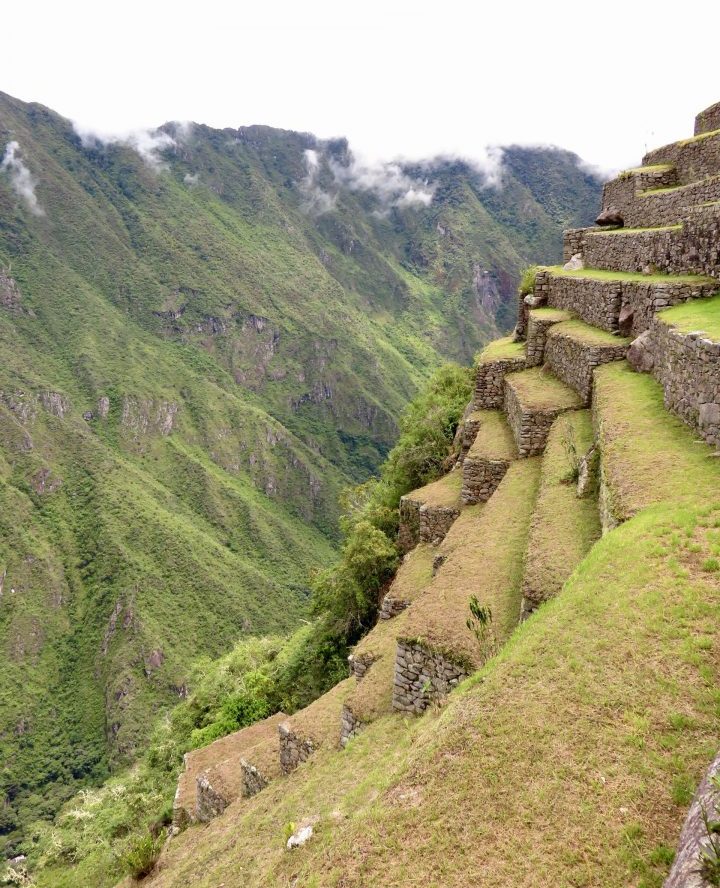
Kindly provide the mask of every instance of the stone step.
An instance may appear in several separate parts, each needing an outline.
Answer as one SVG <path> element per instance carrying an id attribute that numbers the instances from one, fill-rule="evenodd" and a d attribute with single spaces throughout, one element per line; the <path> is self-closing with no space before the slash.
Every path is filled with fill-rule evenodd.
<path id="1" fill-rule="evenodd" d="M 536 277 L 535 292 L 547 301 L 549 306 L 571 312 L 585 322 L 608 332 L 620 331 L 624 335 L 638 336 L 647 329 L 654 315 L 662 309 L 694 299 L 708 297 L 717 291 L 720 286 L 713 278 L 704 276 L 662 275 L 645 275 L 637 273 L 609 272 L 591 268 L 570 272 L 559 266 L 540 270 Z M 528 333 L 528 365 L 531 359 L 530 333 Z M 533 357 L 538 349 L 533 346 Z"/>
<path id="2" fill-rule="evenodd" d="M 519 456 L 523 458 L 543 453 L 550 427 L 557 416 L 565 411 L 582 408 L 583 402 L 578 393 L 551 373 L 543 368 L 532 368 L 521 372 L 512 374 L 505 379 L 504 411 L 514 436 Z"/>
<path id="3" fill-rule="evenodd" d="M 600 535 L 601 530 L 597 502 L 599 452 L 593 445 L 594 436 L 590 411 L 582 410 L 570 412 L 557 418 L 551 428 L 545 452 L 542 458 L 539 492 L 531 523 L 523 573 L 521 619 L 525 619 L 544 602 L 558 594 L 566 581 Z M 581 472 L 580 467 L 584 462 L 585 470 Z"/>
<path id="4" fill-rule="evenodd" d="M 206 821 L 221 813 L 227 805 L 239 798 L 251 795 L 279 774 L 279 752 L 278 725 L 288 717 L 283 713 L 278 713 L 262 721 L 221 738 L 206 746 L 184 754 L 184 770 L 179 777 L 173 808 L 173 824 L 181 828 L 195 821 Z M 258 773 L 250 773 L 250 766 Z"/>
<path id="5" fill-rule="evenodd" d="M 476 364 L 475 385 L 473 404 L 473 410 L 496 409 L 502 406 L 504 394 L 503 384 L 505 376 L 509 373 L 517 372 L 525 368 L 525 350 L 522 343 L 512 341 L 511 336 L 494 341 L 484 348 L 478 357 Z"/>
<path id="6" fill-rule="evenodd" d="M 603 195 L 603 209 L 613 207 L 619 211 L 626 227 L 649 227 L 675 224 L 682 220 L 688 207 L 695 206 L 720 198 L 720 174 L 684 185 L 642 188 L 635 188 L 633 182 L 625 180 L 621 183 L 607 183 Z"/>
<path id="7" fill-rule="evenodd" d="M 281 723 L 278 728 L 279 736 L 279 760 L 282 773 L 288 774 L 313 755 L 318 748 L 326 745 L 339 746 L 341 737 L 340 727 L 346 699 L 355 685 L 355 678 L 348 678 L 333 687 L 325 694 L 303 709 Z"/>
<path id="8" fill-rule="evenodd" d="M 481 666 L 511 634 L 519 622 L 521 595 L 522 563 L 527 544 L 529 523 L 535 503 L 539 473 L 539 459 L 513 461 L 495 493 L 486 504 L 465 509 L 448 537 L 457 534 L 458 542 L 426 590 L 399 619 L 394 669 L 392 707 L 397 711 L 420 714 L 435 700 L 447 694 L 468 674 Z M 474 594 L 492 612 L 489 645 L 481 645 L 466 623 L 470 616 L 469 601 Z"/>
<path id="9" fill-rule="evenodd" d="M 491 497 L 503 478 L 510 464 L 518 455 L 513 435 L 503 414 L 498 410 L 478 411 L 480 418 L 480 424 L 475 440 L 464 461 L 462 469 L 462 484 L 461 499 L 463 504 L 472 504 L 486 501 Z"/>
<path id="10" fill-rule="evenodd" d="M 720 129 L 701 133 L 688 139 L 679 141 L 648 152 L 643 159 L 643 166 L 652 166 L 660 164 L 667 164 L 675 166 L 680 184 L 686 184 L 720 174 Z"/>
<path id="11" fill-rule="evenodd" d="M 526 343 L 526 363 L 528 368 L 543 365 L 545 344 L 548 330 L 555 324 L 570 320 L 572 316 L 569 311 L 553 307 L 542 307 L 529 311 L 528 316 Z M 548 297 L 548 289 L 545 285 L 548 279 L 547 273 L 539 272 L 536 276 L 535 293 L 540 294 L 546 302 Z"/>
<path id="12" fill-rule="evenodd" d="M 566 257 L 580 255 L 585 266 L 601 270 L 682 275 L 708 275 L 717 277 L 720 273 L 720 201 L 712 201 L 687 209 L 682 224 L 643 229 L 622 228 L 610 230 L 597 228 L 576 229 L 564 233 L 564 253 Z"/>
<path id="13" fill-rule="evenodd" d="M 695 119 L 694 132 L 695 136 L 720 130 L 720 101 L 705 109 L 697 115 Z"/>
<path id="14" fill-rule="evenodd" d="M 400 522 L 398 536 L 398 544 L 402 552 L 408 552 L 420 542 L 436 543 L 443 539 L 449 528 L 457 517 L 460 510 L 460 496 L 462 484 L 462 470 L 458 467 L 438 480 L 401 497 L 399 512 Z"/>
<path id="15" fill-rule="evenodd" d="M 554 325 L 548 330 L 545 348 L 545 366 L 553 372 L 556 377 L 576 391 L 586 406 L 590 404 L 593 382 L 593 373 L 596 367 L 625 358 L 630 343 L 627 339 L 589 325 L 577 318 Z"/>

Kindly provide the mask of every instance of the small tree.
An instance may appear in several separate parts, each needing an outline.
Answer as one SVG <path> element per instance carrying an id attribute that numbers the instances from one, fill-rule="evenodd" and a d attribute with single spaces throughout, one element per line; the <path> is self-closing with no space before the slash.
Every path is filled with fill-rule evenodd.
<path id="1" fill-rule="evenodd" d="M 482 664 L 496 654 L 497 645 L 491 608 L 480 604 L 477 596 L 473 595 L 469 601 L 469 606 L 471 617 L 467 619 L 466 625 L 476 638 L 480 652 Z"/>

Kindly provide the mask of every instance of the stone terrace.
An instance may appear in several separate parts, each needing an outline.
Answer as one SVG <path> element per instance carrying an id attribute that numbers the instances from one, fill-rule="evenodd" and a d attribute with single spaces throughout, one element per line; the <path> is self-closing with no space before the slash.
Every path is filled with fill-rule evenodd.
<path id="1" fill-rule="evenodd" d="M 577 409 L 582 406 L 582 399 L 567 385 L 542 368 L 533 368 L 523 372 L 513 374 L 505 379 L 505 413 L 514 436 L 519 456 L 526 457 L 542 453 L 550 427 L 557 416 L 566 410 Z"/>
<path id="2" fill-rule="evenodd" d="M 488 410 L 481 413 L 480 425 L 473 445 L 465 458 L 462 469 L 463 480 L 461 497 L 464 504 L 486 502 L 494 492 L 504 476 L 510 463 L 517 458 L 518 454 L 512 432 L 501 412 Z"/>

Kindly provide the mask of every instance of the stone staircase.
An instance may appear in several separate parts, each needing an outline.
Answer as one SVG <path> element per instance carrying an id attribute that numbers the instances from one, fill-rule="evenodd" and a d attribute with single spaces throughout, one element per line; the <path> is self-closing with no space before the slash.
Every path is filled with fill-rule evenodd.
<path id="1" fill-rule="evenodd" d="M 178 819 L 202 819 L 300 766 L 320 746 L 344 746 L 369 722 L 390 712 L 421 713 L 485 661 L 468 623 L 470 596 L 492 609 L 495 643 L 502 644 L 526 616 L 558 591 L 598 537 L 662 496 L 671 498 L 676 480 L 687 481 L 705 456 L 687 452 L 687 432 L 679 421 L 658 422 L 660 385 L 668 408 L 709 443 L 720 447 L 720 339 L 662 319 L 681 307 L 712 304 L 720 283 L 720 103 L 698 115 L 694 137 L 647 153 L 642 166 L 625 172 L 604 187 L 603 208 L 622 218 L 624 226 L 572 230 L 564 234 L 565 259 L 580 256 L 582 268 L 548 267 L 537 271 L 533 295 L 520 299 L 515 334 L 487 345 L 476 362 L 474 393 L 458 435 L 458 465 L 443 478 L 405 496 L 401 501 L 399 545 L 406 557 L 382 603 L 378 622 L 350 657 L 351 677 L 292 718 L 277 716 L 263 724 L 260 740 L 252 733 L 218 741 L 217 755 L 201 750 L 189 760 L 178 790 Z M 626 355 L 634 367 L 651 371 L 655 381 L 631 372 Z M 654 407 L 638 407 L 651 389 Z M 657 459 L 645 459 L 647 448 L 657 448 Z"/>

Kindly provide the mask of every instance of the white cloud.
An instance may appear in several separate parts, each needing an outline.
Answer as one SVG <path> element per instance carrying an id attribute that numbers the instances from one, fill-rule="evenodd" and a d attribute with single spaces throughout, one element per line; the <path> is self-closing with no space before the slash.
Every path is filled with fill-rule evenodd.
<path id="1" fill-rule="evenodd" d="M 20 147 L 18 141 L 12 141 L 6 144 L 5 152 L 0 167 L 9 174 L 12 187 L 18 195 L 26 204 L 31 213 L 38 216 L 46 214 L 39 203 L 35 192 L 36 182 L 30 171 L 18 154 Z"/>
<path id="2" fill-rule="evenodd" d="M 432 202 L 434 187 L 428 184 L 427 180 L 422 181 L 413 179 L 405 173 L 399 161 L 381 162 L 352 156 L 347 166 L 332 159 L 328 162 L 337 182 L 351 190 L 372 192 L 377 197 L 384 210 L 393 207 L 427 206 Z"/>
<path id="3" fill-rule="evenodd" d="M 127 144 L 135 150 L 151 169 L 158 171 L 163 170 L 166 166 L 163 159 L 163 152 L 169 149 L 177 147 L 178 141 L 167 133 L 158 129 L 139 129 L 121 133 L 104 132 L 85 127 L 73 121 L 73 126 L 84 147 L 95 147 L 99 144 L 105 145 L 114 144 Z M 191 132 L 188 124 L 182 124 L 178 127 L 188 126 L 187 133 Z M 179 139 L 183 130 L 177 130 Z"/>
<path id="4" fill-rule="evenodd" d="M 199 173 L 192 174 L 186 173 L 183 179 L 184 183 L 191 186 L 198 184 L 199 180 Z"/>
<path id="5" fill-rule="evenodd" d="M 325 191 L 319 184 L 319 178 L 321 170 L 320 156 L 316 150 L 306 149 L 304 155 L 307 174 L 299 183 L 299 187 L 305 198 L 301 207 L 303 211 L 312 215 L 320 215 L 330 211 L 334 208 L 338 196 Z"/>

